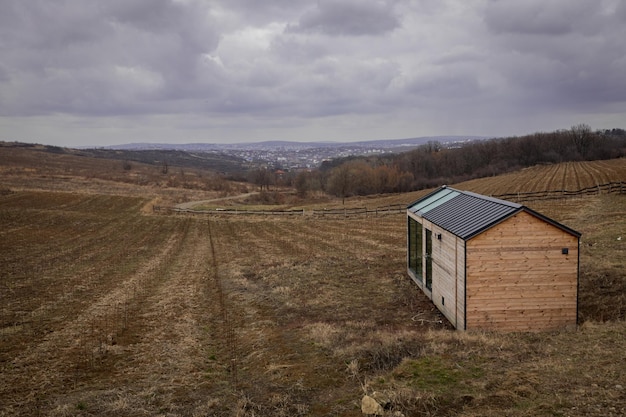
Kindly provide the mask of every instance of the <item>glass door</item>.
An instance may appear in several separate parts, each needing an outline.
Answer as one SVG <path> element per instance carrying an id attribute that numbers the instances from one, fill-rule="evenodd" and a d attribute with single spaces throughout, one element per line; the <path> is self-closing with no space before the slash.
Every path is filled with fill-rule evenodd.
<path id="1" fill-rule="evenodd" d="M 411 218 L 408 219 L 409 241 L 408 258 L 409 268 L 414 274 L 419 281 L 422 281 L 423 271 L 422 272 L 423 262 L 423 258 L 422 229 L 422 225 L 418 222 Z"/>
<path id="2" fill-rule="evenodd" d="M 426 229 L 425 256 L 425 282 L 426 288 L 432 291 L 432 233 L 430 229 Z"/>

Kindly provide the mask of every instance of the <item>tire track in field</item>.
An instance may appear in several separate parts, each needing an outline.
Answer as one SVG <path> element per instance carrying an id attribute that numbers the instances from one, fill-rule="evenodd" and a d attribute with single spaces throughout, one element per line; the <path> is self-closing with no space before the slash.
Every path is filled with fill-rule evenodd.
<path id="1" fill-rule="evenodd" d="M 50 211 L 38 211 L 37 220 L 30 222 L 29 230 L 21 230 L 21 235 L 31 235 L 23 244 L 28 251 L 28 257 L 22 256 L 18 253 L 14 254 L 14 262 L 19 262 L 21 271 L 30 274 L 37 274 L 39 289 L 48 294 L 49 289 L 55 291 L 57 286 L 48 287 L 42 280 L 48 276 L 55 281 L 58 275 L 63 275 L 63 282 L 69 287 L 69 281 L 76 276 L 83 280 L 87 274 L 80 272 L 76 275 L 71 274 L 73 269 L 87 268 L 87 265 L 106 254 L 100 248 L 110 246 L 104 243 L 112 241 L 112 237 L 119 236 L 121 231 L 125 231 L 133 228 L 137 220 L 136 216 L 126 216 L 106 218 L 94 217 L 75 222 L 73 213 L 59 213 L 57 220 L 50 220 Z M 145 236 L 145 234 L 140 233 L 123 236 L 125 245 L 115 245 L 116 252 L 110 255 L 111 259 L 119 260 L 119 255 L 136 240 L 136 236 Z M 50 228 L 55 233 L 49 240 L 47 235 L 40 236 L 42 232 L 46 231 Z M 37 293 L 38 289 L 32 287 L 31 292 Z M 28 222 L 24 218 L 21 222 Z"/>
<path id="2" fill-rule="evenodd" d="M 560 169 L 558 164 L 554 164 L 549 166 L 548 171 L 546 174 L 547 177 L 550 177 L 545 181 L 544 186 L 544 190 L 540 190 L 543 191 L 547 191 L 553 189 L 558 189 L 558 185 L 554 185 L 552 184 L 557 184 L 560 182 L 557 178 L 558 173 Z"/>
<path id="3" fill-rule="evenodd" d="M 112 222 L 95 236 L 82 236 L 87 239 L 87 243 L 77 242 L 72 244 L 67 254 L 59 255 L 59 260 L 51 265 L 47 263 L 36 274 L 32 279 L 33 289 L 29 291 L 27 299 L 17 294 L 12 296 L 10 311 L 3 312 L 4 319 L 10 319 L 19 326 L 19 331 L 10 335 L 9 342 L 17 350 L 22 343 L 17 341 L 26 339 L 31 343 L 44 337 L 48 333 L 60 329 L 66 317 L 76 317 L 98 299 L 102 292 L 113 286 L 123 285 L 127 275 L 141 270 L 141 265 L 134 266 L 126 272 L 127 262 L 132 260 L 134 250 L 144 245 L 156 231 L 157 223 L 144 224 L 137 229 L 134 216 L 123 221 Z M 103 243 L 107 235 L 120 235 L 122 230 L 127 232 L 124 237 L 125 245 L 111 244 L 110 237 L 108 243 Z M 15 316 L 17 311 L 26 311 L 27 315 Z M 49 249 L 52 252 L 63 252 Z"/>
<path id="4" fill-rule="evenodd" d="M 337 363 L 324 352 L 311 344 L 291 322 L 291 318 L 284 315 L 289 304 L 298 303 L 296 290 L 290 295 L 283 294 L 281 285 L 296 287 L 307 267 L 299 268 L 289 262 L 307 261 L 308 253 L 289 249 L 290 239 L 300 239 L 301 226 L 308 223 L 303 221 L 266 222 L 262 225 L 255 222 L 235 222 L 220 221 L 217 225 L 212 223 L 211 232 L 217 269 L 212 275 L 217 276 L 226 305 L 223 310 L 229 315 L 221 323 L 228 321 L 234 335 L 234 342 L 224 341 L 225 346 L 234 345 L 237 380 L 229 382 L 241 393 L 239 401 L 263 415 L 306 415 L 311 408 L 321 400 L 318 395 L 326 399 L 335 395 L 325 389 L 331 381 L 342 380 L 342 363 Z M 248 243 L 246 249 L 232 253 L 241 242 Z M 241 275 L 249 268 L 255 269 L 255 275 Z M 277 275 L 286 273 L 284 283 Z M 349 388 L 358 392 L 358 386 Z M 228 338 L 228 329 L 223 337 Z M 287 259 L 283 256 L 287 252 Z"/>
<path id="5" fill-rule="evenodd" d="M 222 308 L 216 302 L 214 268 L 217 264 L 211 259 L 210 227 L 205 221 L 186 219 L 177 242 L 162 270 L 155 276 L 149 289 L 143 296 L 132 321 L 115 346 L 110 346 L 111 353 L 104 359 L 101 370 L 104 375 L 85 375 L 87 382 L 73 393 L 58 396 L 56 401 L 60 409 L 76 403 L 95 404 L 89 409 L 96 414 L 117 415 L 133 415 L 140 411 L 148 415 L 214 415 L 210 411 L 213 395 L 223 395 L 221 381 L 228 381 L 230 362 L 224 356 L 227 349 L 221 339 L 224 335 Z"/>
<path id="6" fill-rule="evenodd" d="M 522 192 L 544 191 L 546 186 L 545 179 L 545 175 L 546 167 L 534 166 L 528 170 L 526 184 Z"/>
<path id="7" fill-rule="evenodd" d="M 567 185 L 568 171 L 570 166 L 568 161 L 564 163 L 560 164 L 563 168 L 563 173 L 560 183 L 561 181 L 561 190 L 567 190 Z"/>
<path id="8" fill-rule="evenodd" d="M 389 224 L 389 228 L 384 230 L 367 226 L 367 219 L 359 222 L 353 220 L 329 221 L 323 223 L 321 228 L 318 224 L 307 223 L 303 225 L 304 234 L 308 236 L 308 246 L 323 244 L 330 242 L 335 243 L 328 249 L 328 254 L 334 254 L 349 250 L 353 256 L 367 256 L 371 253 L 395 253 L 399 250 L 404 251 L 404 223 L 389 219 L 379 220 L 380 224 Z"/>
<path id="9" fill-rule="evenodd" d="M 95 301 L 91 301 L 89 307 L 81 313 L 63 321 L 58 329 L 39 340 L 34 340 L 10 360 L 10 367 L 3 366 L 0 378 L 0 403 L 5 405 L 6 411 L 16 415 L 34 415 L 43 407 L 50 409 L 54 402 L 51 397 L 62 393 L 72 386 L 76 386 L 91 372 L 97 368 L 112 346 L 114 339 L 128 323 L 115 322 L 114 316 L 118 311 L 112 307 L 121 303 L 127 305 L 130 314 L 145 293 L 152 286 L 167 262 L 180 243 L 181 236 L 172 236 L 159 253 L 149 259 L 139 271 L 118 285 L 110 289 Z"/>
<path id="10" fill-rule="evenodd" d="M 612 168 L 604 164 L 603 165 L 603 161 L 595 161 L 592 163 L 590 163 L 590 167 L 596 174 L 599 179 L 600 184 L 613 182 L 614 181 L 619 181 L 618 177 Z"/>
<path id="11" fill-rule="evenodd" d="M 579 167 L 577 163 L 573 161 L 572 166 L 574 174 L 573 176 L 572 174 L 572 178 L 575 184 L 573 190 L 578 190 L 582 189 L 579 174 Z"/>
<path id="12" fill-rule="evenodd" d="M 219 313 L 221 320 L 221 333 L 225 340 L 225 348 L 228 361 L 228 366 L 231 378 L 231 387 L 236 388 L 238 384 L 238 346 L 233 323 L 227 302 L 227 297 L 220 275 L 220 268 L 217 255 L 215 242 L 217 238 L 213 229 L 211 219 L 207 219 L 207 227 L 210 256 L 208 271 L 209 280 L 211 281 L 217 295 L 219 308 Z"/>
<path id="13" fill-rule="evenodd" d="M 579 189 L 595 186 L 599 184 L 596 179 L 592 173 L 589 169 L 589 162 L 578 162 L 579 172 Z"/>
<path id="14" fill-rule="evenodd" d="M 626 162 L 621 162 L 621 165 L 619 160 L 613 160 L 609 161 L 596 161 L 597 166 L 599 166 L 599 171 L 605 174 L 605 182 L 620 181 L 626 181 Z"/>
<path id="15" fill-rule="evenodd" d="M 585 172 L 592 180 L 590 184 L 586 185 L 586 187 L 601 185 L 604 183 L 603 176 L 601 172 L 595 168 L 597 162 L 583 162 L 583 168 Z M 610 182 L 609 180 L 605 182 Z"/>
<path id="16" fill-rule="evenodd" d="M 309 256 L 313 253 L 331 255 L 347 251 L 357 254 L 373 251 L 397 251 L 399 247 L 396 243 L 404 236 L 397 226 L 404 223 L 391 218 L 375 219 L 382 224 L 389 224 L 391 233 L 381 233 L 378 229 L 374 230 L 368 223 L 372 218 L 365 218 L 357 220 L 326 220 L 313 222 L 309 220 L 295 220 L 291 222 L 282 222 L 273 224 L 275 236 L 274 240 L 278 246 L 284 248 L 284 252 L 296 257 Z"/>
<path id="17" fill-rule="evenodd" d="M 262 265 L 275 265 L 274 259 L 281 259 L 280 264 L 292 262 L 300 263 L 304 260 L 326 257 L 348 256 L 354 258 L 369 258 L 373 256 L 404 253 L 403 242 L 403 232 L 385 234 L 375 233 L 363 223 L 363 227 L 358 227 L 359 223 L 352 220 L 328 220 L 313 222 L 306 220 L 292 220 L 287 221 L 278 221 L 267 223 L 254 229 L 254 236 L 239 235 L 245 241 L 251 240 L 263 242 L 251 249 L 256 252 L 253 257 L 258 260 L 257 265 L 252 268 L 257 269 Z M 392 224 L 392 220 L 384 219 Z"/>
<path id="18" fill-rule="evenodd" d="M 230 222 L 230 228 L 237 237 L 233 242 L 237 247 L 237 253 L 231 253 L 232 257 L 243 257 L 242 250 L 248 255 L 244 257 L 253 260 L 258 265 L 271 259 L 279 258 L 285 261 L 299 257 L 310 249 L 301 243 L 305 237 L 294 237 L 294 226 L 306 221 L 294 219 L 273 220 L 261 219 L 226 219 L 223 224 Z M 220 241 L 218 245 L 225 243 Z"/>

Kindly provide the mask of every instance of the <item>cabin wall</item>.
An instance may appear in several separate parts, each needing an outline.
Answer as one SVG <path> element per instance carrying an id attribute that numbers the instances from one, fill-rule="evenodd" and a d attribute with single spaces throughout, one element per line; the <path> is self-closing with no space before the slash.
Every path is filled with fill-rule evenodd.
<path id="1" fill-rule="evenodd" d="M 429 224 L 428 228 L 432 231 L 432 300 L 439 310 L 443 313 L 453 326 L 457 327 L 457 313 L 456 315 L 457 293 L 457 237 L 439 227 Z"/>
<path id="2" fill-rule="evenodd" d="M 577 323 L 578 238 L 526 212 L 522 211 L 501 223 L 466 242 L 466 316 L 467 329 L 483 329 L 513 331 L 544 330 L 563 328 Z M 564 248 L 568 250 L 567 254 L 561 253 Z"/>
<path id="3" fill-rule="evenodd" d="M 456 330 L 465 330 L 465 242 L 462 238 L 455 237 L 456 241 L 456 285 L 455 283 L 456 291 Z"/>
<path id="4" fill-rule="evenodd" d="M 426 239 L 426 229 L 431 230 L 432 234 L 432 291 L 425 286 L 426 268 L 426 262 L 423 263 L 422 274 L 423 279 L 419 279 L 411 270 L 407 269 L 409 275 L 424 293 L 457 329 L 464 329 L 465 311 L 464 301 L 465 295 L 465 241 L 420 217 L 410 213 L 409 216 L 421 223 L 423 228 L 423 239 Z M 407 247 L 410 245 L 407 238 Z M 440 234 L 442 239 L 437 239 Z"/>

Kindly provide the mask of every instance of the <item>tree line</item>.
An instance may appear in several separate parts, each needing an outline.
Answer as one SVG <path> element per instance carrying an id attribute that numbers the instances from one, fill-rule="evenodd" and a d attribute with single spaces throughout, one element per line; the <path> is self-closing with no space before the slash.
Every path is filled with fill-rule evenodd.
<path id="1" fill-rule="evenodd" d="M 452 184 L 471 179 L 496 175 L 539 164 L 546 164 L 570 161 L 612 159 L 626 156 L 626 132 L 622 129 L 610 129 L 594 131 L 586 124 L 578 124 L 569 129 L 551 132 L 475 141 L 460 145 L 448 145 L 433 141 L 404 153 L 374 157 L 350 157 L 324 162 L 318 170 L 299 172 L 292 182 L 300 196 L 312 191 L 322 191 L 343 198 L 358 195 L 413 191 L 445 184 Z"/>

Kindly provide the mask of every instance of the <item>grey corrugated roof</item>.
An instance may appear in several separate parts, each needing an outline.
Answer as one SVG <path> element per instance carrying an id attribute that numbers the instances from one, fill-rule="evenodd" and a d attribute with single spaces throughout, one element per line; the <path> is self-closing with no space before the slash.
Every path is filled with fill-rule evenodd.
<path id="1" fill-rule="evenodd" d="M 496 224 L 520 210 L 525 209 L 522 205 L 481 195 L 444 186 L 411 204 L 407 209 L 416 214 L 463 239 L 466 240 L 480 233 L 486 229 Z"/>
<path id="2" fill-rule="evenodd" d="M 495 200 L 482 198 L 470 194 L 459 193 L 458 195 L 447 202 L 423 214 L 424 218 L 452 233 L 464 239 L 468 239 L 495 224 L 508 217 L 518 211 L 522 207 L 518 205 L 504 204 Z"/>

